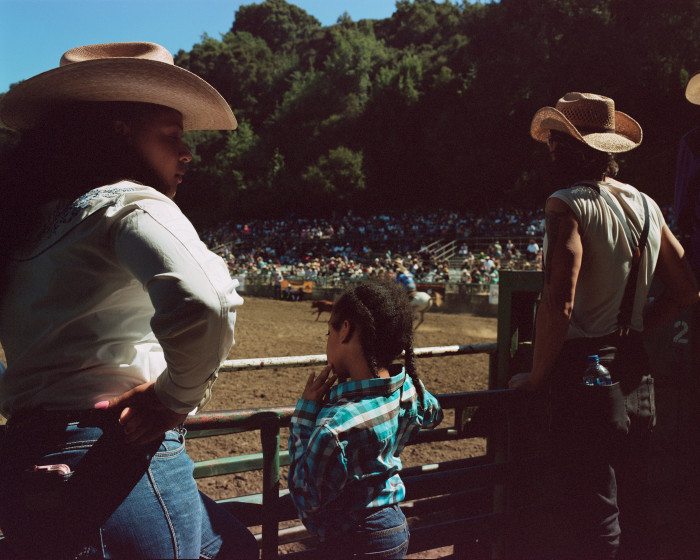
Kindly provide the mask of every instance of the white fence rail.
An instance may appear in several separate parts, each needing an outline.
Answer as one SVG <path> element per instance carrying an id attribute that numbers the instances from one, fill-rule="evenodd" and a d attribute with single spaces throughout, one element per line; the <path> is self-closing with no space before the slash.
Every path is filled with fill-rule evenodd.
<path id="1" fill-rule="evenodd" d="M 286 367 L 300 367 L 318 365 L 325 365 L 327 361 L 325 353 L 316 355 L 276 357 L 229 360 L 225 361 L 220 368 L 219 372 L 227 372 Z M 495 354 L 497 350 L 497 343 L 486 343 L 484 344 L 456 345 L 433 347 L 427 347 L 414 349 L 414 353 L 417 358 L 426 358 L 456 355 L 479 354 Z"/>

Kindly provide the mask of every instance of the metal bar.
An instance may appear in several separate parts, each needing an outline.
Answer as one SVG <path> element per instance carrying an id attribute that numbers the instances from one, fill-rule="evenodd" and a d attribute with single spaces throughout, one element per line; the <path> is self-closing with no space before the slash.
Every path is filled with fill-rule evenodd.
<path id="1" fill-rule="evenodd" d="M 248 359 L 228 360 L 224 361 L 218 371 L 225 372 L 247 370 L 256 370 L 269 368 L 286 367 L 299 367 L 313 365 L 326 365 L 326 354 L 318 355 L 295 356 L 285 357 L 273 357 Z"/>
<path id="2" fill-rule="evenodd" d="M 278 416 L 271 412 L 267 412 L 268 419 L 262 424 L 260 437 L 263 451 L 263 508 L 262 531 L 262 560 L 276 559 L 278 554 L 278 529 L 277 514 L 279 498 L 279 451 L 280 429 Z"/>
<path id="3" fill-rule="evenodd" d="M 485 343 L 481 344 L 458 345 L 434 347 L 427 347 L 414 349 L 414 355 L 421 358 L 438 357 L 453 355 L 482 354 L 480 353 L 492 354 L 497 352 L 497 343 Z"/>
<path id="4" fill-rule="evenodd" d="M 269 407 L 253 409 L 246 409 L 219 411 L 214 411 L 196 414 L 188 417 L 184 423 L 188 431 L 221 430 L 222 432 L 229 431 L 233 428 L 247 430 L 254 430 L 260 428 L 263 422 L 269 419 L 271 413 L 280 421 L 285 421 L 290 418 L 294 410 L 294 406 L 281 406 L 279 407 Z"/>
<path id="5" fill-rule="evenodd" d="M 536 296 L 542 289 L 543 273 L 538 271 L 525 272 L 503 271 L 499 281 L 499 299 L 497 336 L 498 354 L 497 374 L 490 377 L 489 389 L 506 387 L 509 378 L 513 373 L 512 368 L 516 354 L 521 344 L 525 343 L 532 328 Z M 494 427 L 492 437 L 488 438 L 487 455 L 495 462 L 509 462 L 513 460 L 511 453 L 512 401 L 509 400 L 502 416 Z M 491 558 L 497 560 L 509 557 L 511 541 L 509 534 L 501 526 L 494 536 Z M 512 488 L 509 484 L 499 484 L 494 487 L 494 510 L 509 513 L 512 507 L 510 495 Z"/>
<path id="6" fill-rule="evenodd" d="M 188 417 L 185 423 L 188 431 L 187 438 L 196 438 L 201 433 L 208 435 L 221 435 L 232 432 L 249 431 L 260 429 L 262 423 L 268 421 L 268 414 L 274 414 L 281 428 L 286 426 L 295 408 L 290 406 L 255 409 L 205 412 Z M 470 407 L 503 405 L 516 396 L 516 391 L 511 389 L 501 390 L 469 392 L 435 395 L 443 409 L 456 409 Z M 452 432 L 448 437 L 430 436 L 431 433 L 443 433 L 445 429 L 439 429 L 419 432 L 426 440 L 437 441 L 453 439 Z"/>
<path id="7" fill-rule="evenodd" d="M 194 475 L 195 478 L 204 478 L 214 476 L 237 473 L 255 470 L 259 470 L 264 468 L 265 460 L 262 453 L 256 453 L 254 454 L 199 461 L 195 464 Z M 288 451 L 279 451 L 279 462 L 280 466 L 285 466 L 289 465 L 289 455 Z"/>
<path id="8" fill-rule="evenodd" d="M 219 372 L 227 372 L 247 370 L 255 370 L 284 367 L 300 367 L 318 365 L 325 365 L 327 361 L 325 354 L 313 355 L 259 358 L 230 360 L 223 362 L 220 368 Z M 448 356 L 452 355 L 487 354 L 495 354 L 498 350 L 496 343 L 486 343 L 482 344 L 455 345 L 436 347 L 414 348 L 414 355 L 419 358 L 426 358 Z"/>
<path id="9" fill-rule="evenodd" d="M 254 454 L 231 457 L 224 457 L 216 459 L 199 461 L 195 464 L 194 475 L 195 478 L 203 478 L 215 476 L 242 472 L 259 469 L 263 466 L 263 461 L 262 454 L 256 453 Z"/>

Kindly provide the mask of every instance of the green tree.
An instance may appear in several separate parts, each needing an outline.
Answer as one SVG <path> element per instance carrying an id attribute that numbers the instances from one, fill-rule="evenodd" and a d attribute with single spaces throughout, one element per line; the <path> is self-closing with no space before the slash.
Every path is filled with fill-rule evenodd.
<path id="1" fill-rule="evenodd" d="M 370 200 L 370 205 L 376 208 L 391 206 L 397 209 L 406 209 L 421 204 L 427 189 L 433 189 L 431 170 L 425 167 L 425 144 L 424 131 L 425 121 L 421 111 L 421 98 L 423 87 L 424 72 L 421 58 L 409 51 L 401 54 L 389 65 L 382 67 L 377 74 L 372 87 L 373 95 L 361 120 L 359 129 L 362 135 Z"/>
<path id="2" fill-rule="evenodd" d="M 318 158 L 317 162 L 309 166 L 302 175 L 304 205 L 319 213 L 326 213 L 330 207 L 344 211 L 358 205 L 359 196 L 365 190 L 365 179 L 362 167 L 362 153 L 353 151 L 343 146 L 338 146 Z"/>
<path id="3" fill-rule="evenodd" d="M 217 40 L 207 36 L 188 53 L 180 51 L 176 58 L 176 64 L 186 68 L 207 80 L 219 91 L 232 107 L 238 119 L 248 119 L 257 127 L 262 123 L 274 106 L 275 100 L 272 89 L 282 65 L 281 57 L 273 53 L 265 41 L 246 32 L 235 33 L 229 32 Z"/>
<path id="4" fill-rule="evenodd" d="M 304 213 L 354 208 L 356 212 L 441 208 L 488 210 L 503 206 L 541 207 L 551 186 L 546 183 L 547 151 L 528 136 L 533 113 L 569 91 L 590 91 L 614 97 L 618 108 L 638 119 L 644 131 L 643 145 L 622 157 L 622 179 L 643 188 L 663 204 L 672 201 L 675 155 L 680 136 L 700 119 L 700 109 L 684 100 L 684 88 L 690 76 L 700 69 L 700 2 L 694 0 L 502 0 L 488 3 L 441 0 L 399 0 L 391 18 L 355 22 L 343 13 L 334 25 L 323 27 L 313 16 L 284 0 L 266 0 L 238 8 L 230 31 L 219 38 L 206 36 L 190 50 L 177 53 L 176 63 L 203 77 L 223 93 L 240 122 L 238 131 L 188 133 L 195 159 L 177 198 L 198 223 L 241 216 L 283 214 L 290 209 Z M 0 129 L 0 150 L 7 149 L 17 136 Z"/>
<path id="5" fill-rule="evenodd" d="M 371 92 L 373 77 L 386 62 L 389 56 L 383 44 L 376 39 L 370 29 L 352 24 L 348 26 L 335 26 L 326 35 L 327 46 L 319 50 L 319 58 L 311 68 L 297 70 L 288 78 L 288 86 L 275 110 L 266 123 L 265 133 L 270 142 L 266 149 L 270 152 L 270 146 L 276 147 L 284 154 L 290 172 L 299 176 L 320 156 L 328 151 L 328 146 L 342 144 L 356 150 L 361 139 L 357 132 L 358 120 L 364 115 Z M 323 52 L 327 53 L 325 57 L 320 57 Z"/>
<path id="6" fill-rule="evenodd" d="M 237 32 L 246 31 L 257 37 L 262 38 L 274 50 L 291 50 L 299 42 L 308 38 L 316 30 L 320 28 L 320 22 L 302 9 L 283 0 L 266 0 L 258 4 L 253 4 L 240 7 L 236 13 L 232 31 Z"/>
<path id="7" fill-rule="evenodd" d="M 379 23 L 377 33 L 387 40 L 389 45 L 398 49 L 402 49 L 412 46 L 429 46 L 437 48 L 445 43 L 448 37 L 455 33 L 460 22 L 461 11 L 457 4 L 448 0 L 439 3 L 432 0 L 398 0 L 396 4 L 396 10 L 392 17 Z"/>

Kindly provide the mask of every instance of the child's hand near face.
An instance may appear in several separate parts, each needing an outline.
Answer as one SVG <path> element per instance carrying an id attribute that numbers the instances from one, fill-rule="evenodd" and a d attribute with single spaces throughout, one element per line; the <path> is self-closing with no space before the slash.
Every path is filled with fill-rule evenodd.
<path id="1" fill-rule="evenodd" d="M 330 364 L 325 366 L 316 378 L 314 371 L 311 373 L 307 381 L 306 386 L 302 394 L 303 399 L 314 401 L 320 404 L 326 400 L 332 386 L 338 378 L 336 374 L 330 375 L 332 368 Z"/>

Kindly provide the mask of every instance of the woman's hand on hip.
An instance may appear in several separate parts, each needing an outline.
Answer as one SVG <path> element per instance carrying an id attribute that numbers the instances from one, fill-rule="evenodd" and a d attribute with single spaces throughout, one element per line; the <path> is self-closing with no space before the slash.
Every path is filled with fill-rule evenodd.
<path id="1" fill-rule="evenodd" d="M 155 393 L 154 382 L 149 382 L 140 385 L 110 400 L 97 403 L 96 408 L 121 410 L 119 417 L 119 423 L 123 429 L 126 442 L 138 445 L 142 445 L 158 439 L 167 431 L 179 425 L 186 419 L 187 415 L 173 411 L 162 404 Z"/>

